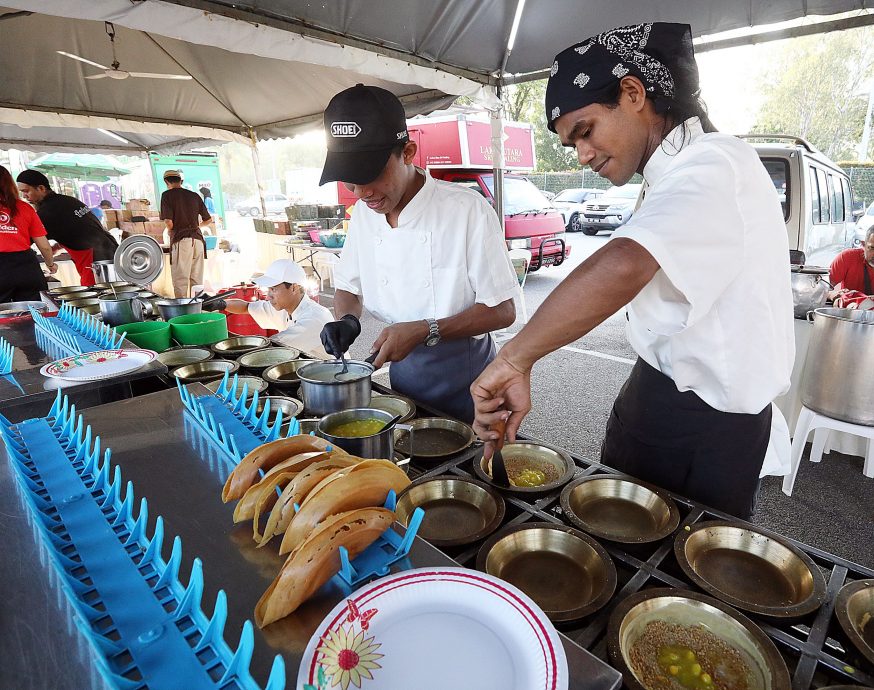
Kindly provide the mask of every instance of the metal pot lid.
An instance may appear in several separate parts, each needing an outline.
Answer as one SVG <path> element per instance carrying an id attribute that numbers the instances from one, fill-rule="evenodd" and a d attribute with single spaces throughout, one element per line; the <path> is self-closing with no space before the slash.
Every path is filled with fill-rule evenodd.
<path id="1" fill-rule="evenodd" d="M 114 257 L 115 272 L 120 279 L 141 285 L 153 282 L 161 273 L 163 269 L 163 251 L 157 241 L 146 235 L 136 235 L 123 240 L 115 252 Z"/>
<path id="2" fill-rule="evenodd" d="M 823 275 L 827 275 L 829 272 L 829 268 L 816 266 L 792 265 L 791 270 L 792 273 L 808 274 Z"/>

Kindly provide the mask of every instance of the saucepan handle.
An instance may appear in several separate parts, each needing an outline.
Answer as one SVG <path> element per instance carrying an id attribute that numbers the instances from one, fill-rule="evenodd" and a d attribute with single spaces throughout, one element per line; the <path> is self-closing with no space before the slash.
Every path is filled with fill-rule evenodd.
<path id="1" fill-rule="evenodd" d="M 408 464 L 413 456 L 413 434 L 414 430 L 413 425 L 396 423 L 393 428 L 399 430 L 407 432 L 409 436 L 410 444 L 410 450 L 409 457 L 398 462 L 397 465 L 401 465 Z"/>

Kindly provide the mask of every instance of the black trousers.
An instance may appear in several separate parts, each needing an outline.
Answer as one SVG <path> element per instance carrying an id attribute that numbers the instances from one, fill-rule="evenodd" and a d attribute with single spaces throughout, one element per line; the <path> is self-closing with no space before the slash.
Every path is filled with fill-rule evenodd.
<path id="1" fill-rule="evenodd" d="M 760 482 L 759 477 L 770 437 L 771 409 L 770 404 L 757 414 L 727 413 L 712 408 L 692 391 L 679 392 L 673 380 L 639 358 L 614 404 L 608 423 L 601 458 L 602 463 L 628 474 L 737 517 L 749 520 L 754 509 Z"/>
<path id="2" fill-rule="evenodd" d="M 39 291 L 47 289 L 47 283 L 35 253 L 30 249 L 21 251 L 9 252 L 0 252 L 0 303 L 20 301 L 40 301 Z"/>

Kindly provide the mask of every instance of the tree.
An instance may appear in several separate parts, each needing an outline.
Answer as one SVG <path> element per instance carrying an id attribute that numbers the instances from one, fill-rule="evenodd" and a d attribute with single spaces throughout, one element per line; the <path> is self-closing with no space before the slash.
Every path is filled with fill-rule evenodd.
<path id="1" fill-rule="evenodd" d="M 755 133 L 779 133 L 800 135 L 808 140 L 832 159 L 852 159 L 856 157 L 856 147 L 861 138 L 867 104 L 868 85 L 874 71 L 874 28 L 864 28 L 794 39 L 774 51 L 775 59 L 770 61 L 762 76 L 765 97 L 753 129 Z"/>

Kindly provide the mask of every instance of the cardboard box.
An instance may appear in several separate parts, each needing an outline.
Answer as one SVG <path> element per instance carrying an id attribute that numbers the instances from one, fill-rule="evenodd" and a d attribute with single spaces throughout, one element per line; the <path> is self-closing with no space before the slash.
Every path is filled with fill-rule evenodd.
<path id="1" fill-rule="evenodd" d="M 132 211 L 140 211 L 149 210 L 150 202 L 146 199 L 131 199 L 125 203 L 125 209 Z"/>
<path id="2" fill-rule="evenodd" d="M 113 209 L 105 209 L 104 211 L 105 223 L 107 228 L 118 228 L 119 226 L 120 219 L 117 211 Z"/>

